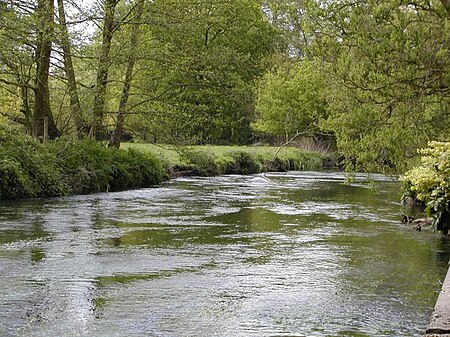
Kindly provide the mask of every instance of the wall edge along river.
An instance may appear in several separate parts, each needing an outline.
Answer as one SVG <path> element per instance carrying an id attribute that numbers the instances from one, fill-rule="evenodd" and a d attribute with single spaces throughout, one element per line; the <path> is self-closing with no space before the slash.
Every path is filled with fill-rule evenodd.
<path id="1" fill-rule="evenodd" d="M 426 337 L 450 337 L 450 267 L 448 270 L 441 289 L 428 325 L 426 331 Z"/>

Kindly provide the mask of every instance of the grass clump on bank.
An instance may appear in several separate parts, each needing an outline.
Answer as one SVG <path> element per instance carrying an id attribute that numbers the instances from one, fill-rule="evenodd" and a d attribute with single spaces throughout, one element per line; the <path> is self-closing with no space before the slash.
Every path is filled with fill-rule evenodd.
<path id="1" fill-rule="evenodd" d="M 168 178 L 167 172 L 160 160 L 150 153 L 143 153 L 134 149 L 126 150 L 109 149 L 97 142 L 87 141 L 71 142 L 60 140 L 43 145 L 16 129 L 0 123 L 0 199 L 8 199 L 61 196 L 72 194 L 84 194 L 97 192 L 116 191 L 135 188 L 148 187 L 159 183 Z"/>

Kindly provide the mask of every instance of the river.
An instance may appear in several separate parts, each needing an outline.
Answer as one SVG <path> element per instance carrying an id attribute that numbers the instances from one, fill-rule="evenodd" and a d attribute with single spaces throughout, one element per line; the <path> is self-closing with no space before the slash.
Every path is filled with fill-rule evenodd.
<path id="1" fill-rule="evenodd" d="M 270 182 L 256 181 L 250 176 L 224 176 L 209 178 L 179 178 L 150 189 L 61 198 L 0 202 L 0 336 L 7 336 L 259 336 L 422 336 L 446 272 L 450 249 L 448 242 L 432 232 L 418 232 L 400 223 L 399 184 L 384 176 L 373 174 L 371 184 L 364 183 L 366 177 L 357 175 L 353 184 L 345 184 L 345 174 L 337 173 L 291 172 L 268 174 Z"/>

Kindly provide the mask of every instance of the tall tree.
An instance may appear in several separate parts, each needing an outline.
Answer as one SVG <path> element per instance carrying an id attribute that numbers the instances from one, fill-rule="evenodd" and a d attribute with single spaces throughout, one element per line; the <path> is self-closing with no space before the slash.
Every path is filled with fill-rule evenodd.
<path id="1" fill-rule="evenodd" d="M 74 119 L 78 138 L 82 137 L 84 129 L 84 123 L 83 123 L 81 106 L 78 92 L 73 61 L 71 43 L 69 37 L 64 4 L 64 0 L 57 0 L 58 7 L 59 27 L 60 34 L 59 37 L 59 42 L 63 52 L 64 66 L 68 84 L 68 88 L 70 99 L 70 106 L 72 115 Z"/>
<path id="2" fill-rule="evenodd" d="M 301 135 L 312 137 L 320 131 L 319 120 L 327 118 L 327 109 L 325 93 L 325 80 L 319 68 L 319 63 L 306 60 L 294 63 L 290 59 L 282 61 L 262 78 L 258 93 L 256 109 L 258 117 L 252 126 L 258 133 L 284 139 L 285 144 Z"/>
<path id="3" fill-rule="evenodd" d="M 98 64 L 95 89 L 95 94 L 93 106 L 93 120 L 90 132 L 90 137 L 96 139 L 101 138 L 101 134 L 103 127 L 104 112 L 105 106 L 106 92 L 108 80 L 108 75 L 110 67 L 110 58 L 111 44 L 114 32 L 117 27 L 117 22 L 115 19 L 116 8 L 120 0 L 105 0 L 104 5 L 104 15 L 102 31 L 102 37 L 101 48 L 98 60 Z"/>
<path id="4" fill-rule="evenodd" d="M 49 82 L 50 58 L 51 57 L 54 28 L 54 5 L 53 0 L 38 0 L 37 4 L 36 13 L 37 42 L 36 49 L 36 75 L 34 87 L 35 96 L 34 101 L 33 128 L 33 133 L 35 137 L 44 138 L 48 137 L 52 139 L 58 136 L 59 132 L 54 121 L 50 105 Z"/>
<path id="5" fill-rule="evenodd" d="M 142 24 L 141 20 L 145 6 L 145 0 L 137 0 L 135 6 L 135 13 L 131 23 L 132 27 L 130 35 L 130 39 L 128 57 L 122 91 L 117 114 L 116 119 L 115 127 L 108 145 L 110 147 L 114 147 L 119 148 L 124 126 L 125 117 L 127 112 L 127 106 L 130 93 L 130 89 L 133 75 L 133 72 L 137 56 L 137 52 L 136 50 L 138 46 L 140 28 Z"/>
<path id="6" fill-rule="evenodd" d="M 319 23 L 315 28 L 315 54 L 332 69 L 328 74 L 328 100 L 332 113 L 326 125 L 327 129 L 333 131 L 336 135 L 339 148 L 354 169 L 381 169 L 402 171 L 407 165 L 407 159 L 416 156 L 418 148 L 425 146 L 429 140 L 447 140 L 450 129 L 450 65 L 450 34 L 448 30 L 449 16 L 440 1 L 420 1 L 408 2 L 395 0 L 355 2 L 346 0 L 316 7 Z"/>
<path id="7" fill-rule="evenodd" d="M 156 46 L 153 58 L 157 63 L 162 80 L 158 83 L 164 93 L 153 107 L 152 111 L 164 109 L 160 119 L 159 128 L 165 125 L 174 138 L 186 136 L 197 139 L 202 142 L 248 142 L 251 134 L 250 125 L 254 111 L 254 94 L 255 82 L 265 69 L 264 60 L 272 52 L 276 33 L 264 15 L 261 4 L 256 1 L 240 0 L 214 2 L 205 0 L 198 1 L 176 0 L 162 1 L 153 1 L 150 9 L 154 23 L 149 27 Z"/>
<path id="8" fill-rule="evenodd" d="M 24 125 L 29 133 L 32 134 L 32 102 L 30 102 L 31 95 L 34 87 L 34 69 L 35 65 L 34 54 L 34 39 L 29 33 L 30 27 L 33 27 L 31 15 L 32 11 L 22 13 L 4 3 L 0 3 L 0 43 L 2 47 L 0 51 L 0 83 L 4 92 L 7 92 L 11 99 L 17 99 L 19 108 L 15 110 L 10 108 L 1 112 L 7 118 Z"/>

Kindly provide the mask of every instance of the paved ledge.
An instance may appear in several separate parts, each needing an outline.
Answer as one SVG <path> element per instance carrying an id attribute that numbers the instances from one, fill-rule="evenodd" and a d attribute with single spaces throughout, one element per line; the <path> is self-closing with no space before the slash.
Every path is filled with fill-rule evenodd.
<path id="1" fill-rule="evenodd" d="M 437 300 L 436 304 L 426 331 L 426 337 L 450 337 L 450 267 L 446 275 L 442 288 Z"/>

